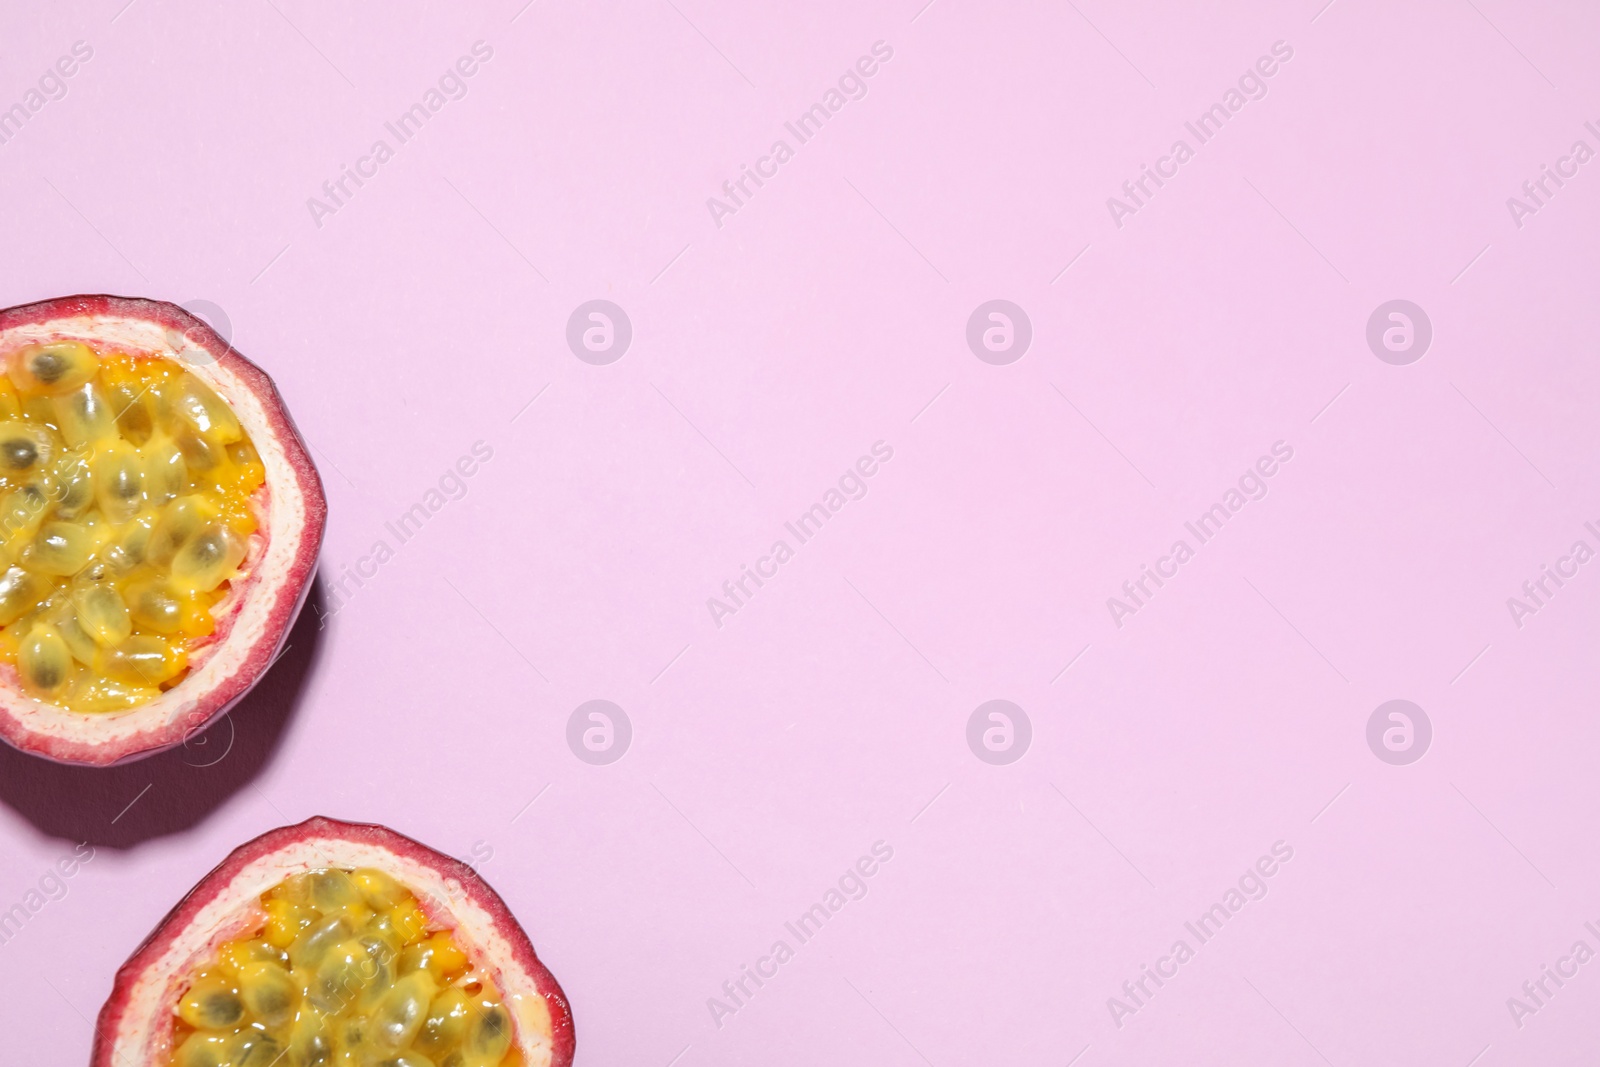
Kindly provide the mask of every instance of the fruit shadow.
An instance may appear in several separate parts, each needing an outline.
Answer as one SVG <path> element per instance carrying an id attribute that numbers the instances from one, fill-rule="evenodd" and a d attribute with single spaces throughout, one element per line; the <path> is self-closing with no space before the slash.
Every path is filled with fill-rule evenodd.
<path id="1" fill-rule="evenodd" d="M 0 799 L 46 835 L 120 850 L 191 828 L 256 777 L 270 759 L 296 710 L 319 657 L 324 599 L 321 578 L 317 578 L 281 654 L 257 684 L 227 715 L 182 745 L 137 762 L 105 768 L 63 765 L 34 757 L 0 744 Z"/>

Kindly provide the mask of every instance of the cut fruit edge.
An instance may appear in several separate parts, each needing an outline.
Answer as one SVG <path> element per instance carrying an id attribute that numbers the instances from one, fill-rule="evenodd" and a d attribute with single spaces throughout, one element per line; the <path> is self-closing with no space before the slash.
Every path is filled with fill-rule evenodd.
<path id="1" fill-rule="evenodd" d="M 553 975 L 539 960 L 528 937 L 502 899 L 473 868 L 383 826 L 314 817 L 305 822 L 272 830 L 236 849 L 174 907 L 117 973 L 113 989 L 98 1017 L 91 1067 L 154 1067 L 168 1063 L 173 1033 L 174 1007 L 194 969 L 213 957 L 223 943 L 259 928 L 265 917 L 259 902 L 261 894 L 289 878 L 312 869 L 373 867 L 388 873 L 412 892 L 430 922 L 452 929 L 455 940 L 481 970 L 493 977 L 513 1020 L 514 1044 L 529 1067 L 569 1067 L 576 1039 L 568 1002 Z"/>
<path id="2" fill-rule="evenodd" d="M 25 692 L 13 665 L 0 665 L 0 737 L 16 748 L 62 763 L 107 765 L 138 759 L 186 742 L 220 717 L 252 688 L 275 659 L 310 590 L 326 523 L 326 501 L 318 472 L 271 378 L 201 320 L 174 304 L 147 299 L 84 294 L 0 310 L 0 367 L 18 347 L 61 340 L 79 340 L 98 349 L 176 360 L 220 396 L 233 411 L 261 458 L 267 481 L 252 499 L 261 521 L 240 569 L 247 573 L 231 582 L 228 597 L 213 609 L 216 626 L 213 638 L 190 653 L 190 673 L 177 685 L 147 703 L 123 712 L 79 713 L 40 701 Z"/>

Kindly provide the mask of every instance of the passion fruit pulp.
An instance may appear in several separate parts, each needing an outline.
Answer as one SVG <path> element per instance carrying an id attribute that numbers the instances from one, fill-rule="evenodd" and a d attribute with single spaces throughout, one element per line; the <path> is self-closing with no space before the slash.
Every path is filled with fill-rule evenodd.
<path id="1" fill-rule="evenodd" d="M 92 1067 L 551 1067 L 569 1067 L 575 1047 L 571 1015 L 564 994 L 503 902 L 472 868 L 384 827 L 317 818 L 269 832 L 237 849 L 174 908 L 120 970 L 100 1015 Z"/>
<path id="2" fill-rule="evenodd" d="M 88 295 L 0 310 L 0 737 L 21 749 L 63 762 L 105 765 L 139 758 L 180 743 L 219 717 L 254 685 L 275 657 L 309 590 L 326 519 L 325 497 L 313 463 L 271 380 L 201 321 L 175 305 L 147 300 Z"/>

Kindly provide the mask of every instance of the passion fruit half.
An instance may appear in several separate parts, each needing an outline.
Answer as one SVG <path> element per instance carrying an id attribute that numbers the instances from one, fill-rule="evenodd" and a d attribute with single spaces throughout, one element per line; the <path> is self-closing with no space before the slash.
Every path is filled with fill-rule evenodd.
<path id="1" fill-rule="evenodd" d="M 173 909 L 118 972 L 112 992 L 99 1017 L 91 1067 L 523 1067 L 568 1067 L 576 1044 L 566 997 L 501 899 L 471 867 L 384 827 L 317 818 L 269 832 L 235 850 Z"/>
<path id="2" fill-rule="evenodd" d="M 315 467 L 271 379 L 202 321 L 172 303 L 105 296 L 76 296 L 0 310 L 0 736 L 16 747 L 60 762 L 103 765 L 136 759 L 179 744 L 223 714 L 256 683 L 274 659 L 309 591 L 326 519 L 326 501 Z"/>

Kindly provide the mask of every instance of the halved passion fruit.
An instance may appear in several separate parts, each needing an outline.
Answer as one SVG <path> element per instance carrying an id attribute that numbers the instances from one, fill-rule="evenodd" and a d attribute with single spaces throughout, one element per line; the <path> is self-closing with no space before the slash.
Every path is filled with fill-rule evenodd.
<path id="1" fill-rule="evenodd" d="M 468 866 L 383 827 L 316 818 L 272 831 L 239 848 L 186 895 L 120 970 L 97 1027 L 92 1067 L 537 1067 L 568 1067 L 574 1052 L 574 1030 L 565 996 L 500 897 Z"/>
<path id="2" fill-rule="evenodd" d="M 65 763 L 112 764 L 176 745 L 223 713 L 256 683 L 278 651 L 310 587 L 326 516 L 325 498 L 315 468 L 270 379 L 200 321 L 175 305 L 147 300 L 85 295 L 0 310 L 0 736 L 17 747 Z"/>

